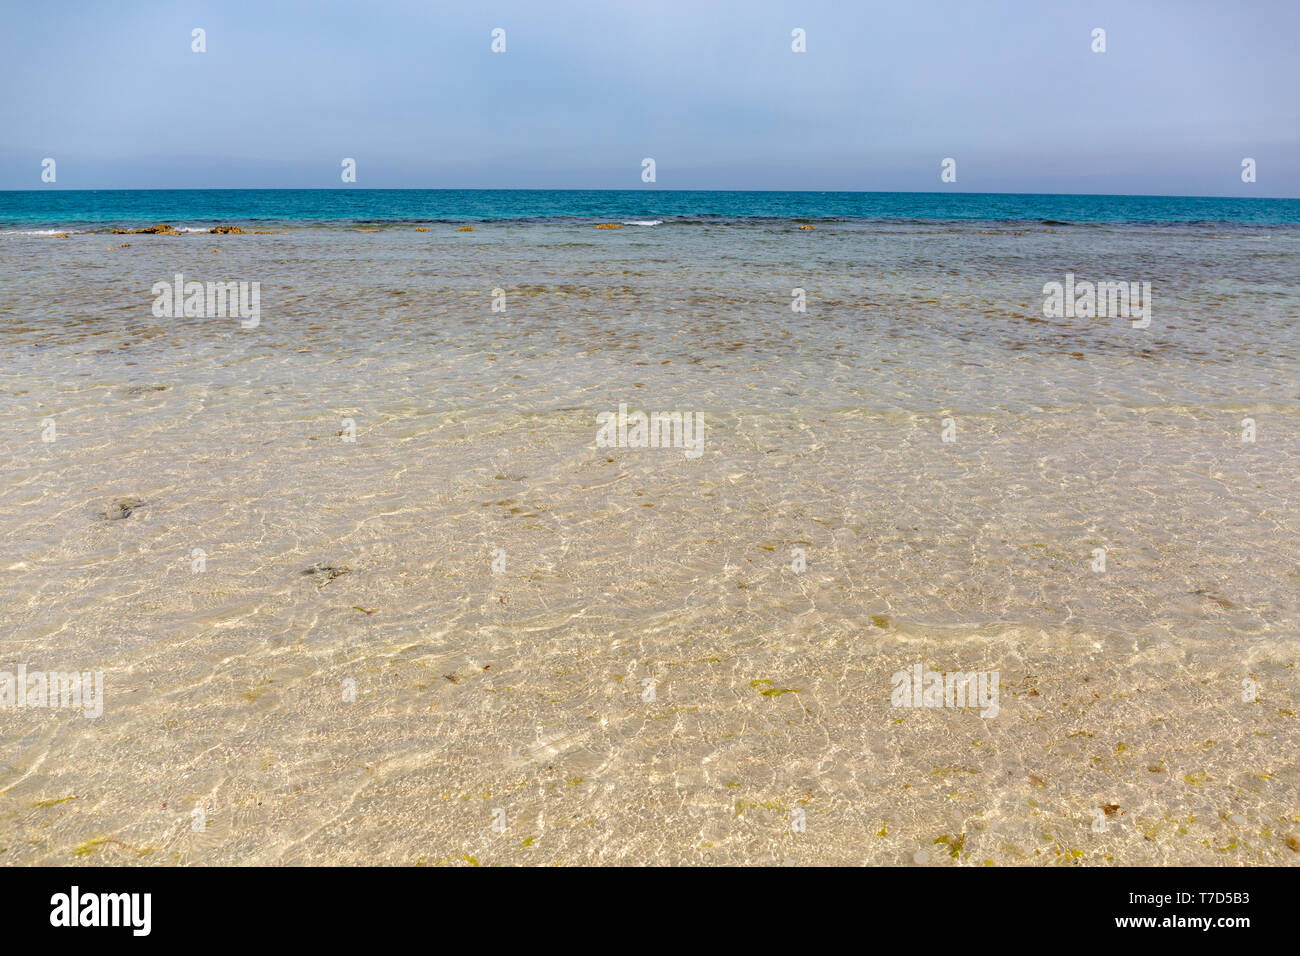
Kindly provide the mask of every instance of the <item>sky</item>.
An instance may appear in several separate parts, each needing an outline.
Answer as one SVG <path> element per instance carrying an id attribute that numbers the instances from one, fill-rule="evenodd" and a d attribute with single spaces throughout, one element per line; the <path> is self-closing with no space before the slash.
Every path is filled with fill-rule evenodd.
<path id="1" fill-rule="evenodd" d="M 778 0 L 527 0 L 523 2 L 404 0 L 281 0 L 6 2 L 0 15 L 0 188 L 587 188 L 884 190 L 1300 197 L 1300 3 L 1295 0 L 1103 0 L 782 2 Z M 356 159 L 356 185 L 340 180 L 342 159 Z M 939 181 L 944 158 L 956 160 L 956 183 Z M 1242 159 L 1256 160 L 1256 183 L 1241 182 Z M 41 182 L 42 160 L 56 159 L 56 183 Z M 206 31 L 206 53 L 191 51 L 195 27 Z M 493 29 L 505 30 L 505 53 L 491 51 Z M 640 178 L 645 157 L 655 159 L 655 183 Z M 1106 51 L 1093 53 L 1093 29 L 1105 29 Z M 791 51 L 796 27 L 806 34 L 806 53 Z"/>

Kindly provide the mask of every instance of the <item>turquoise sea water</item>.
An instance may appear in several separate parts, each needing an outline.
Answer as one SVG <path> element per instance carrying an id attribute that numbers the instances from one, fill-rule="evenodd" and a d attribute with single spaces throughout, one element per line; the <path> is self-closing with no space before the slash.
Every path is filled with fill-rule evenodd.
<path id="1" fill-rule="evenodd" d="M 58 190 L 0 191 L 0 230 L 171 222 L 177 226 L 212 222 L 339 223 L 600 219 L 685 221 L 772 219 L 829 220 L 959 220 L 1110 223 L 1203 222 L 1273 225 L 1300 224 L 1300 200 L 1195 197 L 934 193 L 611 190 L 337 190 Z"/>

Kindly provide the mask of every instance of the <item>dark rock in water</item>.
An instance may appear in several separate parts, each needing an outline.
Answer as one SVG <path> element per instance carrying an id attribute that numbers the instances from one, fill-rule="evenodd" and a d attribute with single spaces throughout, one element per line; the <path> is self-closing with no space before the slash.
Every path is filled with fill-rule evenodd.
<path id="1" fill-rule="evenodd" d="M 144 506 L 145 502 L 136 498 L 123 498 L 117 500 L 107 509 L 100 514 L 106 520 L 120 520 L 128 518 L 135 510 Z"/>
<path id="2" fill-rule="evenodd" d="M 1212 601 L 1225 609 L 1240 609 L 1240 605 L 1233 602 L 1214 593 L 1209 588 L 1200 588 L 1188 593 L 1204 597 Z"/>
<path id="3" fill-rule="evenodd" d="M 146 226 L 142 229 L 113 229 L 113 235 L 180 235 L 175 226 L 171 226 L 161 221 L 160 224 L 155 226 Z"/>
<path id="4" fill-rule="evenodd" d="M 151 385 L 134 385 L 127 388 L 126 393 L 133 396 L 167 390 L 169 386 L 157 384 Z"/>
<path id="5" fill-rule="evenodd" d="M 300 572 L 303 576 L 311 576 L 315 579 L 318 587 L 322 587 L 337 578 L 350 572 L 347 567 L 316 564 Z"/>
<path id="6" fill-rule="evenodd" d="M 243 234 L 244 232 L 241 227 L 229 225 L 216 226 L 209 230 L 209 234 Z"/>
<path id="7" fill-rule="evenodd" d="M 145 234 L 168 235 L 176 236 L 182 234 L 169 224 L 158 224 L 153 226 L 136 229 L 113 229 L 113 234 Z"/>

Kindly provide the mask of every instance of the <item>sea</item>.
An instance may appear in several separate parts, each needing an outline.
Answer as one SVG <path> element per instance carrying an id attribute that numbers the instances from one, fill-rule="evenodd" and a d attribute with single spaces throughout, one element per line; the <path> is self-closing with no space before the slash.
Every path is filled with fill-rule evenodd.
<path id="1" fill-rule="evenodd" d="M 523 864 L 1275 864 L 1295 861 L 1300 683 L 1300 199 L 779 192 L 350 190 L 0 191 L 0 709 L 0 863 Z M 102 712 L 5 704 L 3 673 L 102 674 Z M 994 709 L 894 693 L 916 671 L 974 675 L 1000 695 Z M 167 223 L 178 235 L 115 232 Z M 222 307 L 207 284 L 233 290 Z"/>
<path id="2" fill-rule="evenodd" d="M 167 221 L 178 227 L 212 222 L 287 224 L 338 224 L 519 221 L 550 222 L 605 220 L 644 222 L 662 220 L 665 224 L 769 220 L 918 221 L 1018 221 L 1051 223 L 1229 223 L 1259 226 L 1300 224 L 1300 199 L 1268 199 L 1146 196 L 933 193 L 623 190 L 409 190 L 339 188 L 287 190 L 67 190 L 0 191 L 0 232 L 20 232 L 37 228 L 88 228 Z"/>

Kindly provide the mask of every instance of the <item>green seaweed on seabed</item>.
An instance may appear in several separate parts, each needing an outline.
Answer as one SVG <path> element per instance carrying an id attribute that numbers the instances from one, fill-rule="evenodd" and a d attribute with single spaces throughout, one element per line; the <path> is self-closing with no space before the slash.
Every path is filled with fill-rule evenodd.
<path id="1" fill-rule="evenodd" d="M 101 845 L 107 842 L 107 838 L 87 840 L 77 847 L 73 852 L 74 857 L 81 857 L 89 854 Z"/>
<path id="2" fill-rule="evenodd" d="M 45 808 L 54 806 L 63 803 L 78 799 L 76 795 L 45 801 L 39 801 L 30 805 L 34 808 Z"/>
<path id="3" fill-rule="evenodd" d="M 958 859 L 961 851 L 964 846 L 965 834 L 963 833 L 952 839 L 945 834 L 934 840 L 934 844 L 944 844 L 948 847 L 949 855 L 954 859 Z"/>
<path id="4" fill-rule="evenodd" d="M 788 693 L 798 693 L 800 689 L 794 688 L 777 688 L 772 686 L 772 681 L 768 680 L 754 680 L 750 682 L 750 686 L 760 692 L 763 696 L 772 697 L 776 697 Z M 763 685 L 768 685 L 765 689 Z"/>

